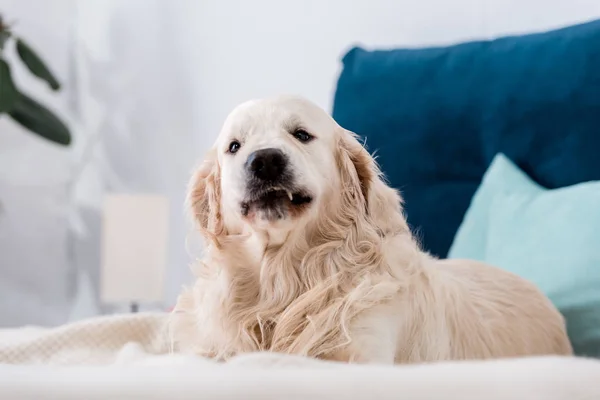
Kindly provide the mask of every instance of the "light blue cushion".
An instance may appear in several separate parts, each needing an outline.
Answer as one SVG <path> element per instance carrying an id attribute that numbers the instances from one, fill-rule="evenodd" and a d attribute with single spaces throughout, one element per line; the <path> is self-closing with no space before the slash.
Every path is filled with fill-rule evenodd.
<path id="1" fill-rule="evenodd" d="M 535 183 L 504 155 L 497 155 L 486 173 L 482 182 L 475 194 L 450 250 L 449 257 L 481 260 L 517 274 L 535 283 L 553 302 L 566 318 L 569 335 L 575 350 L 578 355 L 600 356 L 600 182 L 589 182 L 549 191 Z"/>

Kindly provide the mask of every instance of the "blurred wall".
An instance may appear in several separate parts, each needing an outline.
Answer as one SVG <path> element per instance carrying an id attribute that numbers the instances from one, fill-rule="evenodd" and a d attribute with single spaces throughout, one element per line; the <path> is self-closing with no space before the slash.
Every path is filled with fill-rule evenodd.
<path id="1" fill-rule="evenodd" d="M 339 59 L 341 54 L 352 45 L 357 43 L 372 47 L 416 46 L 449 44 L 465 40 L 495 37 L 499 35 L 542 30 L 600 17 L 600 2 L 596 0 L 395 0 L 312 0 L 300 1 L 258 0 L 219 0 L 221 1 L 176 2 L 182 8 L 181 25 L 190 29 L 185 48 L 195 72 L 193 84 L 200 100 L 198 115 L 202 123 L 203 135 L 214 136 L 227 112 L 238 103 L 252 97 L 271 95 L 284 92 L 302 93 L 327 109 L 331 108 L 334 84 L 340 67 Z"/>

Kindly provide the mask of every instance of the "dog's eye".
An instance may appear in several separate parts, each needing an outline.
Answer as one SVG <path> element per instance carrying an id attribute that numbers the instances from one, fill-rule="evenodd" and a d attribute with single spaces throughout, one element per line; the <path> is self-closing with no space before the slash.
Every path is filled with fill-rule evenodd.
<path id="1" fill-rule="evenodd" d="M 241 148 L 241 144 L 236 140 L 233 140 L 229 145 L 228 149 L 229 153 L 234 154 Z"/>
<path id="2" fill-rule="evenodd" d="M 294 131 L 293 135 L 295 138 L 301 142 L 306 143 L 312 140 L 314 137 L 304 130 L 303 129 L 299 129 L 295 131 Z"/>

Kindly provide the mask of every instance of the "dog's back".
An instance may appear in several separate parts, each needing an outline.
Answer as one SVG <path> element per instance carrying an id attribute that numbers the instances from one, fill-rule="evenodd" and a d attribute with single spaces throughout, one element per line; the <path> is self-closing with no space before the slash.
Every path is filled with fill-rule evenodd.
<path id="1" fill-rule="evenodd" d="M 422 305 L 423 319 L 437 326 L 423 326 L 419 331 L 423 334 L 413 339 L 428 350 L 423 358 L 448 359 L 479 359 L 541 355 L 572 355 L 572 348 L 567 335 L 564 319 L 547 297 L 543 295 L 535 285 L 511 273 L 479 262 L 468 260 L 431 260 L 428 290 L 431 295 L 422 297 L 431 304 Z M 427 334 L 433 329 L 438 332 L 443 331 L 448 341 Z M 429 337 L 438 343 L 426 343 Z M 429 317 L 424 313 L 432 313 Z M 424 359 L 419 361 L 432 361 Z M 436 352 L 436 346 L 440 347 Z"/>

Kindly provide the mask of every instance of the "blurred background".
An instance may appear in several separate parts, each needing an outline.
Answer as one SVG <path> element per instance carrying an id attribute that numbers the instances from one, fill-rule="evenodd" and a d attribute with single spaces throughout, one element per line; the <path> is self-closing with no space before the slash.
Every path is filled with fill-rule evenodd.
<path id="1" fill-rule="evenodd" d="M 55 325 L 93 315 L 127 309 L 128 304 L 108 304 L 100 298 L 104 201 L 109 194 L 157 194 L 168 201 L 168 231 L 161 294 L 139 307 L 166 309 L 172 306 L 183 284 L 191 282 L 189 267 L 196 249 L 183 208 L 187 180 L 192 169 L 213 142 L 228 111 L 247 99 L 286 93 L 303 95 L 332 112 L 337 79 L 342 67 L 341 58 L 351 47 L 382 48 L 441 46 L 467 41 L 548 30 L 600 18 L 599 0 L 352 0 L 301 1 L 257 0 L 0 0 L 0 12 L 5 22 L 41 56 L 63 87 L 57 93 L 18 64 L 18 55 L 8 46 L 4 52 L 17 86 L 56 113 L 70 129 L 72 140 L 69 146 L 58 145 L 35 135 L 5 115 L 0 116 L 0 327 L 28 324 Z M 137 276 L 139 285 L 144 286 L 144 276 Z"/>

